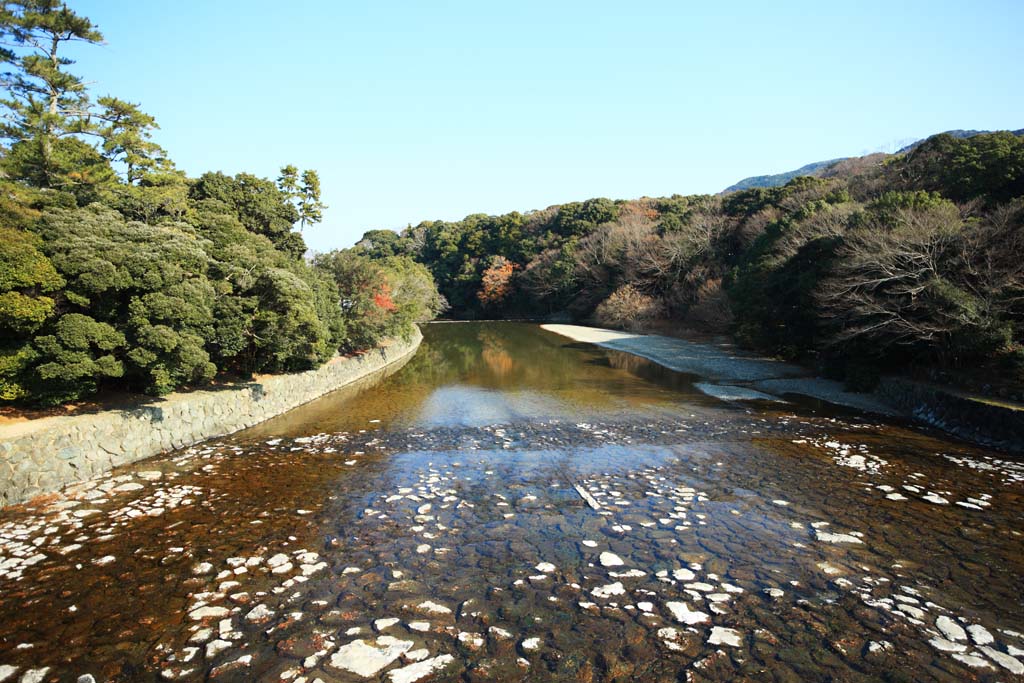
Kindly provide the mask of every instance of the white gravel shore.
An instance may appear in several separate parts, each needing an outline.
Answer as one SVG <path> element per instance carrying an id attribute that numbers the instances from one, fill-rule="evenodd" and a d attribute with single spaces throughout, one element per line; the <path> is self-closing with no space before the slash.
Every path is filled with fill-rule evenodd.
<path id="1" fill-rule="evenodd" d="M 802 395 L 835 404 L 884 415 L 900 415 L 899 411 L 871 395 L 846 391 L 841 383 L 813 376 L 804 368 L 777 360 L 743 352 L 733 347 L 694 342 L 658 335 L 644 335 L 584 326 L 560 324 L 543 324 L 541 328 L 573 340 L 638 355 L 675 371 L 696 375 L 707 382 L 694 385 L 700 390 L 715 397 L 727 396 L 738 400 L 773 399 L 785 394 Z M 740 391 L 736 384 L 746 385 L 749 391 Z"/>

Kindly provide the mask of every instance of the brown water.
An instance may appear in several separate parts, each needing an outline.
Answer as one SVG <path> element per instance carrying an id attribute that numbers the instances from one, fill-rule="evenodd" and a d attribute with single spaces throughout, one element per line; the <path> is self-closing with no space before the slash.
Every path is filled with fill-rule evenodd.
<path id="1" fill-rule="evenodd" d="M 911 427 L 812 404 L 728 404 L 696 392 L 693 380 L 637 358 L 567 341 L 529 324 L 482 323 L 427 325 L 423 347 L 403 368 L 241 433 L 138 463 L 33 507 L 0 513 L 0 680 L 75 680 L 84 673 L 101 680 L 415 681 L 1024 680 L 1024 561 L 1024 464 Z"/>

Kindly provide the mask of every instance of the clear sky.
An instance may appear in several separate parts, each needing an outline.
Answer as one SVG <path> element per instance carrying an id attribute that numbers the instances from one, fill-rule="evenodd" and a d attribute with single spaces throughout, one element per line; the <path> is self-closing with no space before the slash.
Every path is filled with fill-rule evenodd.
<path id="1" fill-rule="evenodd" d="M 786 171 L 815 160 L 893 150 L 906 141 L 953 128 L 999 129 L 1024 127 L 1024 0 L 832 2 L 542 1 L 224 0 L 68 0 L 102 29 L 108 45 L 78 49 L 76 72 L 93 82 L 93 91 L 139 102 L 162 125 L 156 139 L 191 176 L 210 169 L 273 176 L 286 163 L 319 170 L 328 209 L 323 223 L 306 231 L 307 242 L 317 251 L 352 245 L 367 228 L 397 228 L 426 219 L 456 220 L 467 214 L 521 211 L 597 196 L 616 198 L 716 192 L 745 176 Z"/>

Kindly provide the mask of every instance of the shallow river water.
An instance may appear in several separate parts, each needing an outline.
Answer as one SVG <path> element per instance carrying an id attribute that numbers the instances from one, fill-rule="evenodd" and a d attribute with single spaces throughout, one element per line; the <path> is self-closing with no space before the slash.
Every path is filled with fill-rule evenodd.
<path id="1" fill-rule="evenodd" d="M 670 372 L 639 358 L 572 342 L 527 323 L 467 323 L 426 325 L 424 345 L 407 364 L 252 429 L 135 464 L 26 507 L 0 512 L 0 681 L 413 681 L 1024 681 L 1024 463 L 904 424 L 811 403 L 724 403 L 696 391 L 697 378 Z"/>

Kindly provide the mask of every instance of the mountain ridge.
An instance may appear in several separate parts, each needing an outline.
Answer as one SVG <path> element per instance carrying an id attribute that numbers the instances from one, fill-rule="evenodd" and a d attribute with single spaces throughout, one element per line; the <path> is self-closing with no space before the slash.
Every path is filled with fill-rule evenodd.
<path id="1" fill-rule="evenodd" d="M 719 194 L 725 194 L 755 188 L 777 187 L 784 185 L 795 177 L 804 176 L 823 177 L 831 169 L 841 162 L 862 157 L 850 156 L 821 161 L 812 162 L 794 170 L 775 174 L 768 174 L 747 177 L 722 190 Z M 916 141 L 898 150 L 895 154 L 905 154 L 915 149 L 927 140 L 939 135 L 949 135 L 961 139 L 968 138 L 997 131 L 958 129 L 954 129 L 931 135 Z M 1024 128 L 1010 131 L 1013 135 L 1024 136 Z"/>

